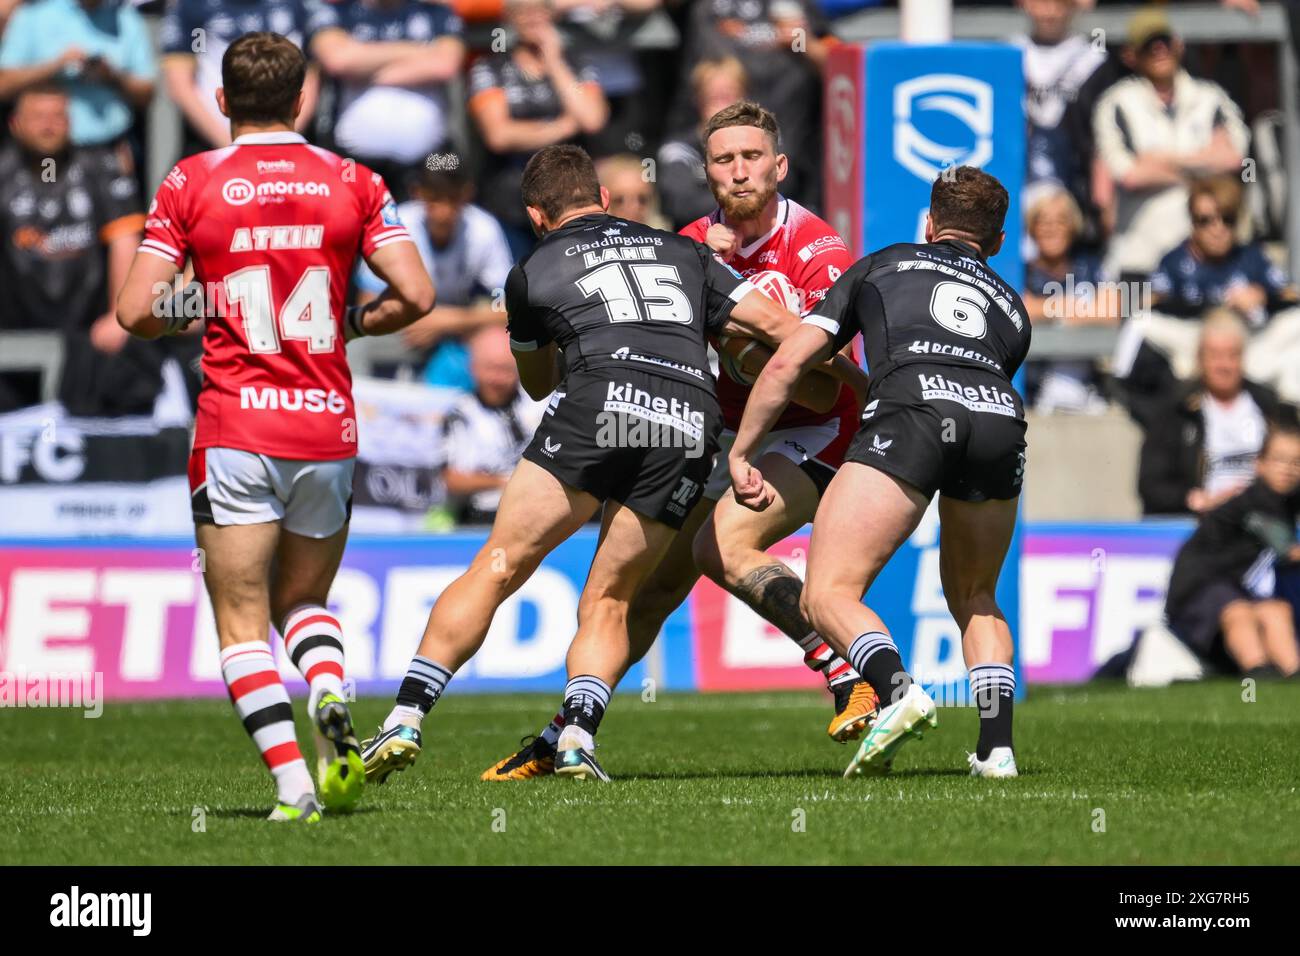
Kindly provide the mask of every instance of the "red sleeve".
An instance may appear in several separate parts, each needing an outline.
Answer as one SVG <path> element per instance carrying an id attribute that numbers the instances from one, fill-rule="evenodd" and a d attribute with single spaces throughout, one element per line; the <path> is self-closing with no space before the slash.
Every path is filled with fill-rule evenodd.
<path id="1" fill-rule="evenodd" d="M 705 216 L 688 224 L 679 230 L 679 234 L 687 237 L 699 242 L 704 242 L 706 237 L 709 226 L 709 217 Z"/>
<path id="2" fill-rule="evenodd" d="M 409 233 L 401 221 L 394 201 L 381 176 L 372 172 L 365 179 L 366 187 L 363 191 L 363 212 L 364 222 L 362 242 L 362 256 L 368 258 L 377 249 L 392 242 L 413 241 Z"/>
<path id="3" fill-rule="evenodd" d="M 188 181 L 187 172 L 178 165 L 171 170 L 160 186 L 149 208 L 144 225 L 144 237 L 137 251 L 159 256 L 171 262 L 179 268 L 183 268 L 189 253 L 189 243 L 185 212 L 188 207 L 188 193 L 196 187 Z"/>
<path id="4" fill-rule="evenodd" d="M 839 277 L 852 267 L 854 260 L 845 243 L 835 232 L 828 229 L 808 237 L 797 249 L 795 270 L 790 277 L 796 287 L 804 290 L 805 310 L 811 311 L 824 300 L 827 292 Z"/>

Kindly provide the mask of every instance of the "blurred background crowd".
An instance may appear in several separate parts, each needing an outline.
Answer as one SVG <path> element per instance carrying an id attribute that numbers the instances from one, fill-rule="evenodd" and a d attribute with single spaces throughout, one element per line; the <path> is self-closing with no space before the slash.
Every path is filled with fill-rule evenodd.
<path id="1" fill-rule="evenodd" d="M 128 339 L 113 319 L 112 304 L 141 234 L 161 136 L 178 156 L 229 143 L 229 129 L 213 102 L 225 46 L 244 31 L 274 29 L 300 44 L 312 65 L 300 130 L 310 139 L 383 173 L 437 286 L 438 306 L 394 342 L 355 342 L 354 367 L 364 375 L 442 389 L 439 514 L 446 524 L 490 520 L 496 499 L 536 421 L 536 406 L 520 395 L 505 335 L 501 291 L 509 268 L 534 242 L 518 200 L 518 180 L 530 152 L 551 143 L 580 142 L 595 156 L 614 214 L 674 230 L 713 209 L 697 132 L 711 113 L 741 98 L 756 99 L 779 115 L 791 170 L 781 192 L 819 212 L 822 208 L 822 71 L 844 25 L 876 0 L 169 0 L 0 0 L 0 413 L 57 401 L 69 415 L 184 421 L 198 386 L 197 335 L 147 343 Z M 1070 437 L 1080 421 L 1124 421 L 1135 442 L 1133 495 L 1145 514 L 1203 513 L 1250 482 L 1267 423 L 1300 399 L 1300 308 L 1287 265 L 1281 55 L 1269 43 L 1183 42 L 1163 6 L 1136 8 L 1120 37 L 1077 28 L 1077 0 L 1021 0 L 1026 99 L 1029 130 L 1024 216 L 1025 299 L 1035 325 L 1063 330 L 1056 348 L 1031 356 L 1025 386 L 1037 418 Z M 63 357 L 52 381 L 44 343 L 6 333 L 36 331 L 58 335 Z M 357 302 L 378 293 L 379 283 L 362 268 L 353 282 Z M 1243 16 L 1260 16 L 1255 0 L 1230 0 Z M 1093 430 L 1091 455 L 1117 432 Z M 1074 336 L 1101 346 L 1060 348 Z"/>

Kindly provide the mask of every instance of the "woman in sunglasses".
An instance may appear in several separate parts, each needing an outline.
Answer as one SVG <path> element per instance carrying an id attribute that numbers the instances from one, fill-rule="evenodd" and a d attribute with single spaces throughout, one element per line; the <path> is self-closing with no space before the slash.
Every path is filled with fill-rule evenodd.
<path id="1" fill-rule="evenodd" d="M 1240 314 L 1253 330 L 1263 327 L 1271 314 L 1296 301 L 1296 294 L 1283 270 L 1270 262 L 1259 244 L 1237 242 L 1237 228 L 1242 196 L 1241 182 L 1232 177 L 1215 177 L 1194 182 L 1189 191 L 1188 209 L 1192 227 L 1190 237 L 1163 257 L 1152 279 L 1152 293 L 1156 309 L 1168 315 L 1197 319 L 1213 306 L 1228 306 Z"/>

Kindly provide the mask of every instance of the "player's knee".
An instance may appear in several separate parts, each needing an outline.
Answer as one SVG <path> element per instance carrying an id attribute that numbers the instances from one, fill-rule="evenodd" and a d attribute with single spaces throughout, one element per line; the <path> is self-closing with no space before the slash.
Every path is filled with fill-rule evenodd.
<path id="1" fill-rule="evenodd" d="M 524 580 L 531 574 L 536 562 L 531 560 L 526 549 L 516 548 L 508 548 L 499 542 L 489 539 L 472 565 L 471 570 L 503 592 L 509 593 L 515 580 Z"/>

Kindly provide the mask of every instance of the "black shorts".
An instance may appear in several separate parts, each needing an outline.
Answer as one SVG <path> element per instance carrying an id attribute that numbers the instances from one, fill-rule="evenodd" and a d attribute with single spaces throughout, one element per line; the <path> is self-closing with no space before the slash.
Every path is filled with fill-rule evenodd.
<path id="1" fill-rule="evenodd" d="M 639 372 L 596 370 L 569 376 L 555 393 L 523 457 L 541 467 L 572 488 L 580 489 L 599 499 L 618 501 L 640 514 L 678 530 L 702 495 L 717 451 L 723 419 L 715 396 L 705 388 Z"/>
<path id="2" fill-rule="evenodd" d="M 1239 584 L 1230 580 L 1215 580 L 1198 588 L 1179 606 L 1167 607 L 1166 612 L 1170 630 L 1186 645 L 1204 659 L 1214 659 L 1224 655 L 1221 616 L 1224 608 L 1236 601 L 1258 601 Z"/>
<path id="3" fill-rule="evenodd" d="M 930 498 L 937 491 L 945 497 L 971 502 L 1015 499 L 1021 492 L 1026 446 L 1022 399 L 1003 377 L 989 371 L 961 367 L 917 364 L 898 367 L 871 388 L 860 426 L 846 454 L 846 460 L 868 465 L 909 483 Z"/>

